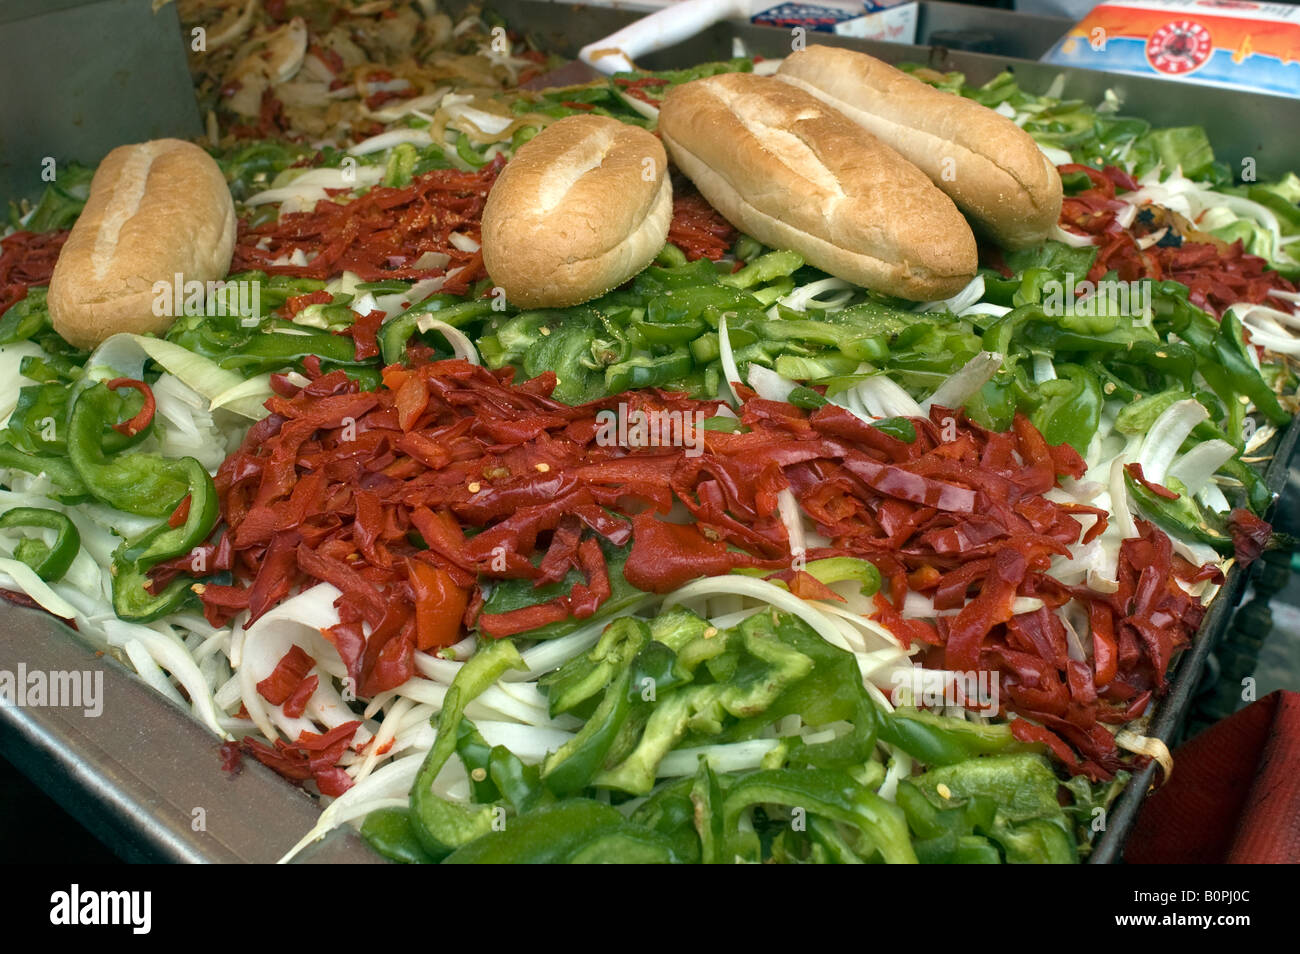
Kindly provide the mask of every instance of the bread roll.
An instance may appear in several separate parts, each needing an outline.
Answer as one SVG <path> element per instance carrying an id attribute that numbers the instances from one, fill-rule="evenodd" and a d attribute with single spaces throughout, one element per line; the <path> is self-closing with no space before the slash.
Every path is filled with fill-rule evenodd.
<path id="1" fill-rule="evenodd" d="M 564 307 L 596 298 L 635 276 L 653 260 L 665 243 L 672 212 L 666 153 L 657 138 L 643 129 L 606 117 L 587 115 L 566 118 L 547 127 L 518 150 L 490 191 L 482 217 L 482 250 L 485 267 L 511 304 L 527 307 Z"/>
<path id="2" fill-rule="evenodd" d="M 807 93 L 768 77 L 737 73 L 696 80 L 673 89 L 663 103 L 658 127 L 674 161 L 725 219 L 767 245 L 796 250 L 812 265 L 856 284 L 912 300 L 933 300 L 953 295 L 973 279 L 977 266 L 976 244 L 969 227 L 953 203 L 914 166 L 852 122 Z"/>
<path id="3" fill-rule="evenodd" d="M 815 45 L 790 55 L 775 74 L 777 78 L 816 96 L 898 151 L 927 174 L 975 223 L 977 228 L 1007 249 L 1021 248 L 1042 242 L 1058 222 L 1062 204 L 1062 185 L 1058 172 L 1029 135 L 1007 117 L 960 95 L 938 90 L 867 54 Z"/>
<path id="4" fill-rule="evenodd" d="M 198 281 L 204 283 L 225 278 L 231 262 L 236 230 L 236 213 L 225 178 L 214 160 L 200 148 L 182 140 L 162 139 L 113 149 L 103 160 L 93 178 L 88 200 L 62 249 L 51 278 L 48 301 L 53 328 L 72 345 L 88 349 L 117 332 L 164 333 L 176 318 L 171 309 L 156 308 L 155 284 Z"/>

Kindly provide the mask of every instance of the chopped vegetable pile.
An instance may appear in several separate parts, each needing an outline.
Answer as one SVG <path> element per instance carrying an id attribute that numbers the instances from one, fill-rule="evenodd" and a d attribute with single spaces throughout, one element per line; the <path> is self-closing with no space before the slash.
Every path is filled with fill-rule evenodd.
<path id="1" fill-rule="evenodd" d="M 1273 499 L 1257 467 L 1296 411 L 1298 179 L 1233 184 L 1202 131 L 1124 118 L 1113 96 L 1099 107 L 1023 92 L 1008 73 L 974 89 L 959 74 L 918 76 L 997 110 L 1030 131 L 1061 172 L 1067 195 L 1055 240 L 1017 253 L 983 246 L 978 277 L 951 300 L 913 304 L 845 283 L 738 232 L 679 179 L 667 246 L 640 276 L 577 308 L 519 309 L 492 287 L 479 254 L 479 216 L 499 171 L 521 144 L 560 117 L 590 112 L 653 128 L 658 100 L 677 83 L 753 64 L 740 60 L 543 91 L 512 90 L 546 59 L 488 21 L 441 22 L 432 4 L 351 8 L 331 19 L 293 2 L 183 11 L 228 50 L 203 68 L 221 162 L 241 214 L 234 267 L 225 288 L 181 313 L 165 337 L 116 335 L 87 355 L 51 331 L 44 290 L 91 173 L 76 166 L 34 206 L 14 206 L 0 249 L 0 587 L 64 619 L 222 737 L 226 765 L 240 749 L 322 798 L 321 820 L 289 856 L 335 826 L 353 822 L 381 855 L 403 862 L 1076 862 L 1092 851 L 1097 818 L 1137 769 L 1170 756 L 1145 729 L 1227 571 L 1277 543 L 1264 516 Z"/>

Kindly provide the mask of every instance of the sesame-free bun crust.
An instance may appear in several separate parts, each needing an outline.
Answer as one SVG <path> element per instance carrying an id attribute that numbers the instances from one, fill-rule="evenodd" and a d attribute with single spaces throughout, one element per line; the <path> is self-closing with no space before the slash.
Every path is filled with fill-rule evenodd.
<path id="1" fill-rule="evenodd" d="M 977 229 L 1005 248 L 1014 249 L 1041 243 L 1059 219 L 1062 205 L 1062 185 L 1058 172 L 1027 133 L 1008 118 L 972 100 L 933 87 L 869 55 L 839 48 L 812 46 L 786 57 L 775 77 L 800 89 L 838 110 L 916 165 L 972 219 Z"/>
<path id="2" fill-rule="evenodd" d="M 917 301 L 951 297 L 974 277 L 977 266 L 976 243 L 969 227 L 951 200 L 912 164 L 857 125 L 806 92 L 768 77 L 737 73 L 696 80 L 673 89 L 662 104 L 658 128 L 676 164 L 725 218 L 766 245 L 798 251 L 809 263 L 840 278 L 889 294 Z"/>
<path id="3" fill-rule="evenodd" d="M 181 140 L 163 139 L 115 148 L 104 158 L 93 178 L 88 200 L 59 255 L 49 286 L 48 301 L 53 328 L 71 344 L 88 350 L 116 332 L 163 334 L 176 316 L 154 314 L 154 284 L 160 281 L 172 286 L 178 273 L 182 282 L 220 280 L 226 276 L 232 257 L 236 227 L 234 204 L 224 177 L 215 161 L 199 147 Z"/>
<path id="4" fill-rule="evenodd" d="M 550 125 L 522 147 L 505 166 L 489 194 L 482 218 L 482 249 L 485 268 L 511 304 L 526 307 L 564 307 L 596 298 L 630 279 L 650 264 L 665 244 L 673 205 L 665 151 L 657 138 L 646 130 L 602 116 L 573 116 Z"/>

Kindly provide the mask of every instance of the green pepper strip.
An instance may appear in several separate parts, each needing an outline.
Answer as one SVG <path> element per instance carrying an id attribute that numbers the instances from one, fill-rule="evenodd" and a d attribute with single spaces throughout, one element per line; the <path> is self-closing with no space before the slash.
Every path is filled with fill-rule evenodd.
<path id="1" fill-rule="evenodd" d="M 1115 421 L 1115 430 L 1125 434 L 1134 435 L 1146 433 L 1158 417 L 1173 404 L 1192 396 L 1186 391 L 1181 389 L 1171 389 L 1147 396 L 1126 405 L 1118 414 Z"/>
<path id="2" fill-rule="evenodd" d="M 723 804 L 723 828 L 735 845 L 733 855 L 753 858 L 753 848 L 739 833 L 739 820 L 743 812 L 756 805 L 771 804 L 801 808 L 811 815 L 817 815 L 852 826 L 860 832 L 859 842 L 855 847 L 860 855 L 868 855 L 877 849 L 887 863 L 916 863 L 917 859 L 912 847 L 904 814 L 901 809 L 856 782 L 844 772 L 830 769 L 780 769 L 755 772 L 736 782 L 726 793 Z"/>
<path id="3" fill-rule="evenodd" d="M 647 794 L 653 789 L 658 765 L 689 729 L 715 735 L 721 731 L 724 712 L 742 718 L 767 709 L 785 688 L 803 679 L 812 671 L 814 663 L 810 657 L 778 641 L 743 629 L 728 632 L 727 643 L 735 639 L 764 669 L 747 679 L 681 687 L 658 699 L 632 752 L 617 765 L 596 774 L 592 783 L 600 787 L 615 788 L 634 794 Z M 720 634 L 709 640 L 701 638 L 693 642 L 717 646 L 724 644 Z M 688 659 L 689 643 L 678 656 L 684 661 Z"/>
<path id="4" fill-rule="evenodd" d="M 605 372 L 605 383 L 609 394 L 617 394 L 634 389 L 662 386 L 676 380 L 689 373 L 693 367 L 692 357 L 687 351 L 681 350 L 658 358 L 638 356 L 608 367 Z"/>
<path id="5" fill-rule="evenodd" d="M 39 540 L 25 539 L 15 553 L 16 557 L 31 567 L 43 581 L 52 582 L 61 579 L 68 570 L 80 549 L 80 537 L 77 528 L 65 514 L 50 509 L 29 507 L 17 507 L 0 515 L 0 529 L 27 528 L 53 530 L 56 535 L 54 543 L 50 546 Z"/>
<path id="6" fill-rule="evenodd" d="M 275 370 L 294 364 L 313 354 L 322 360 L 347 365 L 355 364 L 355 346 L 350 338 L 324 332 L 308 334 L 265 331 L 254 335 L 245 343 L 216 357 L 218 365 L 225 369 L 236 370 L 249 375 Z"/>
<path id="7" fill-rule="evenodd" d="M 548 788 L 560 796 L 574 793 L 584 788 L 602 767 L 605 759 L 627 719 L 631 709 L 631 698 L 628 690 L 631 683 L 631 669 L 624 669 L 606 691 L 600 703 L 577 735 L 548 756 L 543 764 L 542 776 Z"/>
<path id="8" fill-rule="evenodd" d="M 745 289 L 791 275 L 804 265 L 804 260 L 798 253 L 786 250 L 778 250 L 761 255 L 735 273 L 721 277 L 719 281 L 734 288 Z"/>
<path id="9" fill-rule="evenodd" d="M 416 836 L 409 809 L 393 807 L 376 810 L 367 815 L 361 829 L 361 835 L 372 848 L 387 859 L 398 863 L 415 864 L 431 863 L 434 859 L 424 850 Z"/>
<path id="10" fill-rule="evenodd" d="M 467 135 L 462 132 L 458 137 L 456 144 L 456 151 L 460 158 L 476 169 L 485 165 L 489 161 L 484 156 L 475 151 Z"/>
<path id="11" fill-rule="evenodd" d="M 1237 402 L 1234 395 L 1246 395 L 1273 424 L 1284 425 L 1290 421 L 1290 414 L 1280 405 L 1277 396 L 1249 359 L 1244 342 L 1240 320 L 1230 311 L 1217 323 L 1211 317 L 1187 302 L 1185 290 L 1173 283 L 1159 283 L 1156 287 L 1156 301 L 1159 306 L 1158 314 L 1168 318 L 1171 329 L 1189 345 L 1202 360 L 1199 369 L 1212 388 L 1231 410 Z M 1230 433 L 1240 433 L 1237 428 L 1229 427 Z"/>
<path id="12" fill-rule="evenodd" d="M 1039 390 L 1046 400 L 1031 414 L 1031 420 L 1050 445 L 1069 444 L 1082 455 L 1086 454 L 1090 443 L 1100 423 L 1103 398 L 1101 383 L 1094 374 L 1079 365 L 1063 364 L 1056 367 L 1057 379 L 1040 383 Z"/>
<path id="13" fill-rule="evenodd" d="M 133 454 L 109 459 L 104 451 L 103 432 L 110 423 L 108 410 L 114 400 L 113 392 L 102 384 L 96 384 L 78 395 L 72 410 L 67 443 L 69 457 L 80 478 L 91 495 L 117 509 L 143 516 L 160 517 L 170 515 L 190 487 L 190 473 L 185 461 L 169 460 L 154 454 Z"/>
<path id="14" fill-rule="evenodd" d="M 211 532 L 218 518 L 218 500 L 212 478 L 195 458 L 185 458 L 175 462 L 186 476 L 190 507 L 185 522 L 174 528 L 167 522 L 161 523 L 135 540 L 124 542 L 114 554 L 112 590 L 115 613 L 121 618 L 144 622 L 152 621 L 174 612 L 192 596 L 192 581 L 185 577 L 177 578 L 160 592 L 152 593 L 147 589 L 149 571 L 159 563 L 185 554 L 204 541 Z"/>
<path id="15" fill-rule="evenodd" d="M 666 243 L 657 256 L 656 255 L 655 264 L 666 267 L 678 267 L 686 265 L 688 261 L 684 252 L 674 244 L 670 243 Z"/>
<path id="16" fill-rule="evenodd" d="M 450 326 L 458 328 L 470 322 L 490 315 L 493 310 L 493 302 L 485 300 L 460 301 L 451 296 L 436 296 L 431 299 L 416 305 L 406 312 L 384 323 L 380 328 L 378 339 L 382 359 L 385 365 L 399 362 L 405 354 L 407 343 L 416 332 L 419 319 L 428 314 Z"/>
<path id="17" fill-rule="evenodd" d="M 700 841 L 702 864 L 725 863 L 726 833 L 724 826 L 724 805 L 723 792 L 718 778 L 709 765 L 707 759 L 701 758 L 690 791 L 690 798 L 693 808 L 693 822 Z"/>
<path id="18" fill-rule="evenodd" d="M 1292 417 L 1281 405 L 1276 394 L 1250 361 L 1246 351 L 1241 323 L 1234 313 L 1230 311 L 1223 316 L 1215 342 L 1215 353 L 1228 372 L 1232 382 L 1273 424 L 1281 426 L 1289 423 Z"/>
<path id="19" fill-rule="evenodd" d="M 590 799 L 574 798 L 539 807 L 510 821 L 502 831 L 487 830 L 469 839 L 443 862 L 450 864 L 490 864 L 623 863 L 673 863 L 680 860 L 666 836 L 626 820 L 616 808 Z"/>
<path id="20" fill-rule="evenodd" d="M 89 490 L 69 460 L 65 458 L 48 455 L 29 454 L 7 443 L 0 443 L 0 468 L 15 469 L 34 475 L 46 474 L 60 492 L 58 499 L 65 503 L 74 503 L 82 501 L 89 497 Z"/>
<path id="21" fill-rule="evenodd" d="M 900 748 L 915 758 L 930 765 L 952 765 L 977 756 L 1013 750 L 1017 745 L 1008 725 L 981 725 L 941 716 L 922 710 L 898 708 L 892 713 L 877 712 L 877 729 L 879 738 Z"/>
<path id="22" fill-rule="evenodd" d="M 492 805 L 483 805 L 472 808 L 451 803 L 434 794 L 432 785 L 449 757 L 456 751 L 458 730 L 466 705 L 510 669 L 527 669 L 511 639 L 499 639 L 486 645 L 462 667 L 449 689 L 437 719 L 437 737 L 417 776 L 410 795 L 410 806 L 416 835 L 427 853 L 437 859 L 441 859 L 459 847 L 492 830 L 497 811 Z"/>
<path id="23" fill-rule="evenodd" d="M 1233 553 L 1233 543 L 1230 535 L 1225 532 L 1217 515 L 1201 509 L 1178 479 L 1167 475 L 1165 485 L 1180 496 L 1171 500 L 1159 496 L 1140 484 L 1125 470 L 1125 480 L 1128 494 L 1147 517 L 1166 531 L 1207 544 L 1224 553 Z"/>

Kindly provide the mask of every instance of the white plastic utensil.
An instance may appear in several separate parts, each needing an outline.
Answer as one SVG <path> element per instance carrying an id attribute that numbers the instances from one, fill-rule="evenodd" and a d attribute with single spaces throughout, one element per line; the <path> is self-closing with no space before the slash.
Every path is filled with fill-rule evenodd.
<path id="1" fill-rule="evenodd" d="M 603 73 L 609 74 L 634 70 L 633 62 L 637 57 L 672 46 L 694 36 L 720 21 L 733 18 L 748 18 L 761 4 L 762 0 L 682 0 L 638 20 L 602 40 L 587 45 L 580 51 L 579 59 Z"/>

